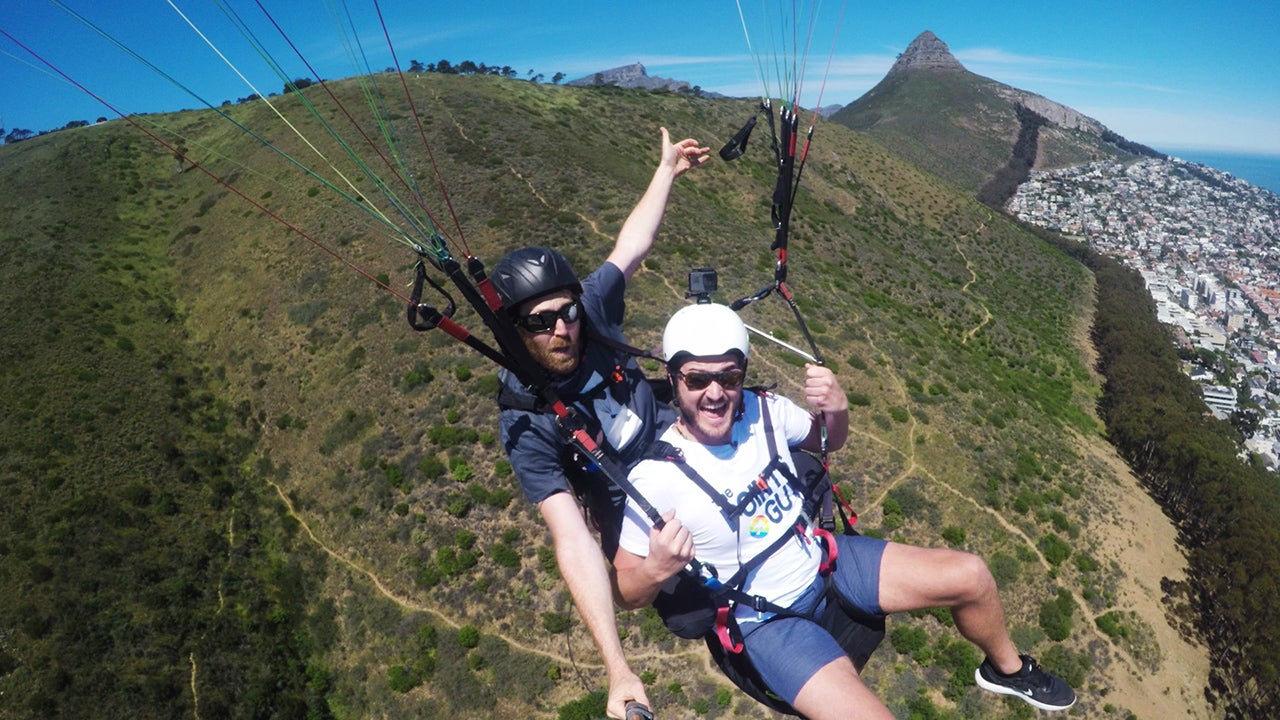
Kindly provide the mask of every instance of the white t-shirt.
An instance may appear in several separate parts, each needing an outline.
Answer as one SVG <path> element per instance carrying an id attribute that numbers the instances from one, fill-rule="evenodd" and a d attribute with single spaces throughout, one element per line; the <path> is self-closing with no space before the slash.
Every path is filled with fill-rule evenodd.
<path id="1" fill-rule="evenodd" d="M 721 580 L 729 580 L 745 562 L 763 552 L 801 518 L 803 499 L 778 471 L 768 479 L 768 488 L 739 514 L 736 525 L 730 525 L 719 505 L 670 460 L 644 460 L 633 469 L 628 478 L 661 515 L 672 508 L 692 535 L 697 560 L 715 566 Z M 736 507 L 771 459 L 760 410 L 761 397 L 752 391 L 744 392 L 744 416 L 733 424 L 730 444 L 708 447 L 682 436 L 673 425 L 660 438 L 681 450 L 687 463 Z M 763 597 L 786 608 L 815 580 L 823 551 L 813 538 L 812 527 L 807 522 L 804 536 L 794 535 L 748 575 L 742 591 Z M 789 449 L 803 441 L 812 429 L 812 415 L 789 400 L 772 394 L 766 395 L 778 453 L 794 475 Z M 648 556 L 651 521 L 629 498 L 623 522 L 619 546 L 637 556 Z M 735 612 L 739 620 L 762 619 L 753 609 L 740 605 Z"/>

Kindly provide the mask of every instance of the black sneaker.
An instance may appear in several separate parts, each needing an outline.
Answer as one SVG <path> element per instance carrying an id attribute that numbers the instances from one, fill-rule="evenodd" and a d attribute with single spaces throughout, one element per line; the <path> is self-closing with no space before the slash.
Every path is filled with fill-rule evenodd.
<path id="1" fill-rule="evenodd" d="M 1014 696 L 1040 709 L 1052 711 L 1066 710 L 1076 702 L 1076 694 L 1065 681 L 1043 670 L 1033 658 L 1027 655 L 1020 655 L 1023 665 L 1020 671 L 1012 675 L 1003 675 L 990 664 L 989 660 L 985 660 L 975 672 L 975 680 L 978 686 L 991 692 Z"/>

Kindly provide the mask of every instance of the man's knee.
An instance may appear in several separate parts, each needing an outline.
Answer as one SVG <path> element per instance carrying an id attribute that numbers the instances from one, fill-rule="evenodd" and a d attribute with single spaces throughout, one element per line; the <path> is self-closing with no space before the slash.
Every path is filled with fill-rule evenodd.
<path id="1" fill-rule="evenodd" d="M 984 559 L 975 554 L 957 551 L 949 563 L 955 578 L 957 593 L 961 601 L 975 600 L 993 594 L 997 593 L 997 588 L 993 577 Z"/>

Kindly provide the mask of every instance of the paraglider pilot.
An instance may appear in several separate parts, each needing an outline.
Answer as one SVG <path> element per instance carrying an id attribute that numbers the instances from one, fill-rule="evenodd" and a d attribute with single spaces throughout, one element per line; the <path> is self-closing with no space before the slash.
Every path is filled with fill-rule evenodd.
<path id="1" fill-rule="evenodd" d="M 562 254 L 548 247 L 527 247 L 509 254 L 496 264 L 489 276 L 531 355 L 553 379 L 557 395 L 583 418 L 605 452 L 626 468 L 639 459 L 656 437 L 675 421 L 671 407 L 656 400 L 652 389 L 632 357 L 615 348 L 625 342 L 622 333 L 625 286 L 653 246 L 675 178 L 706 161 L 709 150 L 690 138 L 672 143 L 666 128 L 662 128 L 661 158 L 647 189 L 621 228 L 614 247 L 601 266 L 581 281 Z M 622 718 L 629 700 L 649 705 L 642 683 L 626 662 L 617 633 L 614 599 L 606 558 L 613 559 L 625 495 L 580 469 L 583 458 L 577 458 L 555 427 L 555 419 L 511 373 L 503 371 L 499 402 L 501 441 L 527 499 L 536 504 L 552 536 L 558 566 L 582 618 L 600 651 L 609 678 L 608 715 Z M 602 540 L 598 546 L 576 498 L 581 498 Z"/>

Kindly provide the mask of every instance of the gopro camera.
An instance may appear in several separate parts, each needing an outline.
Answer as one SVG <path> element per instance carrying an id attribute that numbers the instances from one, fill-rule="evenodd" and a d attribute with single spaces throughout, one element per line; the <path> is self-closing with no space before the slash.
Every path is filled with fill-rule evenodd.
<path id="1" fill-rule="evenodd" d="M 688 290 L 685 298 L 696 298 L 697 303 L 702 304 L 711 302 L 710 294 L 718 290 L 718 278 L 717 271 L 712 268 L 697 268 L 689 271 L 688 278 Z"/>

